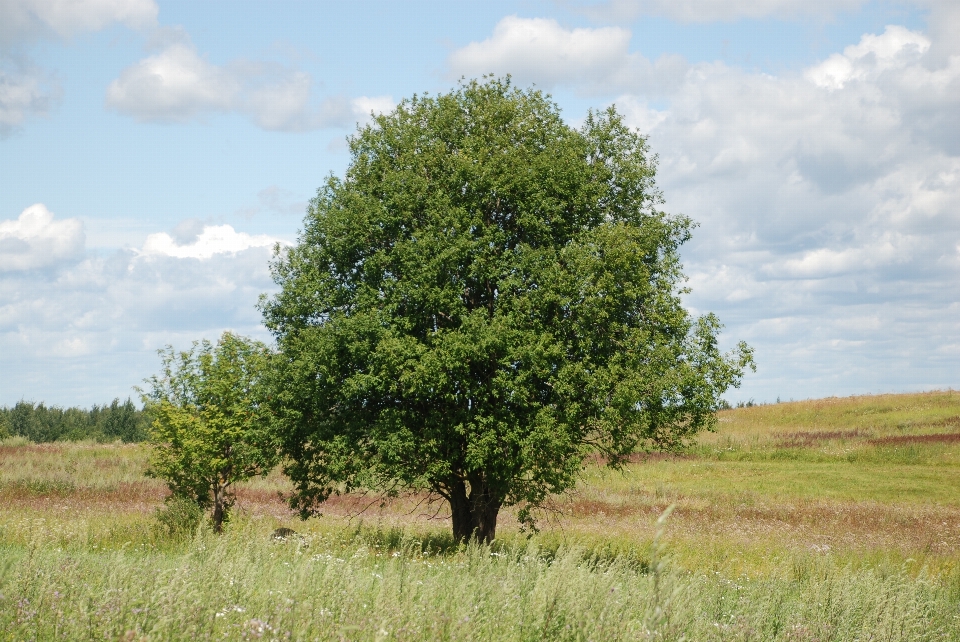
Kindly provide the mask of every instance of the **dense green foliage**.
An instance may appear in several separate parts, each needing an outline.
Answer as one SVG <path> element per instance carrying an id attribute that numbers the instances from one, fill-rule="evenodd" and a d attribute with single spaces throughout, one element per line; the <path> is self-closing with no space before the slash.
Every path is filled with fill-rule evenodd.
<path id="1" fill-rule="evenodd" d="M 122 403 L 115 398 L 111 404 L 100 406 L 94 405 L 90 410 L 74 407 L 65 409 L 57 406 L 47 406 L 43 403 L 36 404 L 22 400 L 10 408 L 0 406 L 0 438 L 8 436 L 20 436 L 37 443 L 45 442 L 93 440 L 104 442 L 119 440 L 125 442 L 137 442 L 145 439 L 149 418 L 128 399 Z"/>
<path id="2" fill-rule="evenodd" d="M 456 538 L 493 539 L 499 508 L 519 504 L 522 521 L 551 494 L 571 488 L 587 454 L 599 451 L 614 467 L 636 450 L 672 448 L 714 423 L 721 393 L 738 382 L 753 359 L 745 343 L 726 356 L 717 349 L 718 320 L 712 314 L 693 320 L 681 304 L 683 276 L 677 250 L 695 226 L 689 219 L 658 211 L 662 199 L 654 184 L 655 163 L 643 138 L 625 126 L 615 109 L 589 115 L 581 129 L 570 128 L 544 94 L 513 88 L 508 81 L 469 82 L 448 95 L 411 98 L 357 133 L 350 141 L 351 162 L 343 181 L 331 177 L 312 202 L 297 246 L 278 256 L 273 272 L 282 292 L 262 303 L 265 321 L 279 341 L 274 404 L 282 425 L 278 435 L 296 491 L 291 503 L 306 517 L 332 493 L 355 488 L 427 490 L 449 501 Z"/>
<path id="3" fill-rule="evenodd" d="M 269 362 L 266 345 L 225 332 L 215 347 L 208 341 L 195 343 L 191 350 L 177 353 L 171 347 L 162 352 L 163 375 L 149 379 L 150 389 L 142 396 L 154 419 L 149 432 L 152 449 L 149 475 L 165 480 L 175 497 L 188 497 L 202 507 L 211 507 L 214 529 L 219 533 L 234 501 L 233 485 L 257 475 L 266 475 L 276 463 L 274 451 L 266 437 L 267 414 L 263 409 L 258 387 Z"/>

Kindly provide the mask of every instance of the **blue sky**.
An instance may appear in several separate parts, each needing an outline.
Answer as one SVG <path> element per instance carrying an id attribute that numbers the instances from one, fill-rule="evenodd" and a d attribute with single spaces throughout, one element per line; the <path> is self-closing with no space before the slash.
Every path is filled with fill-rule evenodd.
<path id="1" fill-rule="evenodd" d="M 134 394 L 132 387 L 158 370 L 157 348 L 170 344 L 180 349 L 229 329 L 267 340 L 255 307 L 259 294 L 274 290 L 267 267 L 273 243 L 295 241 L 306 203 L 329 173 L 342 174 L 348 161 L 344 139 L 374 111 L 386 110 L 413 93 L 448 91 L 459 77 L 511 73 L 517 83 L 549 90 L 574 126 L 591 109 L 614 104 L 649 140 L 660 161 L 658 180 L 669 211 L 687 214 L 701 225 L 683 253 L 691 293 L 684 299 L 693 313 L 715 311 L 725 324 L 724 344 L 745 340 L 755 347 L 758 368 L 729 399 L 762 401 L 960 386 L 960 99 L 960 8 L 948 0 L 873 3 L 856 0 L 641 0 L 453 3 L 447 2 L 168 2 L 149 0 L 4 0 L 0 5 L 0 405 L 29 400 L 84 406 Z"/>

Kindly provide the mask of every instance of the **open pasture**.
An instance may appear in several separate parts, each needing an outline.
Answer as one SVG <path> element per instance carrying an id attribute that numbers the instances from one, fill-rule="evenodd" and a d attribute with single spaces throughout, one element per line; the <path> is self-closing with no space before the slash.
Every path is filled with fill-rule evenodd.
<path id="1" fill-rule="evenodd" d="M 443 506 L 418 495 L 382 502 L 355 494 L 333 499 L 324 518 L 302 522 L 292 517 L 278 496 L 287 486 L 279 472 L 243 485 L 233 521 L 219 539 L 202 528 L 171 534 L 156 517 L 167 491 L 162 483 L 143 476 L 148 454 L 142 445 L 80 443 L 33 444 L 9 439 L 0 446 L 0 626 L 4 639 L 254 639 L 740 639 L 745 640 L 960 639 L 960 392 L 938 392 L 784 403 L 723 411 L 717 432 L 703 435 L 684 454 L 639 456 L 620 473 L 589 465 L 577 490 L 555 500 L 540 517 L 540 534 L 519 533 L 511 513 L 501 514 L 500 542 L 492 548 L 454 548 Z M 280 525 L 294 528 L 304 536 L 279 543 L 268 537 Z M 662 525 L 656 521 L 669 505 L 674 511 Z"/>

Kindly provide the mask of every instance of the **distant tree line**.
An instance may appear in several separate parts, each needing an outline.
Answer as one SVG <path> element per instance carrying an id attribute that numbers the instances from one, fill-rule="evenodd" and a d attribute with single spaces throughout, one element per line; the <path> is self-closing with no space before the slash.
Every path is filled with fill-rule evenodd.
<path id="1" fill-rule="evenodd" d="M 721 399 L 718 405 L 718 410 L 729 410 L 735 408 L 749 408 L 763 404 L 755 402 L 752 398 L 746 402 L 742 401 L 738 401 L 735 405 L 731 405 L 726 399 Z M 776 403 L 780 403 L 779 396 Z"/>
<path id="2" fill-rule="evenodd" d="M 36 404 L 28 401 L 21 401 L 12 407 L 0 407 L 0 437 L 21 436 L 35 443 L 61 441 L 94 440 L 100 442 L 122 441 L 127 442 L 138 442 L 146 439 L 149 423 L 147 416 L 128 398 L 125 402 L 115 399 L 108 405 L 95 405 L 89 409 L 73 407 L 64 409 L 58 406 L 47 406 L 43 403 Z"/>

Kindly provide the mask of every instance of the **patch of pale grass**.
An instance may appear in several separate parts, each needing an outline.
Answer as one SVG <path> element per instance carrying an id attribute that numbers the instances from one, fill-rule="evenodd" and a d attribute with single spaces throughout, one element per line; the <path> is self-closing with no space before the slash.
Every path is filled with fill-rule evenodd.
<path id="1" fill-rule="evenodd" d="M 144 481 L 144 472 L 147 466 L 148 449 L 142 444 L 99 444 L 95 442 L 62 442 L 33 444 L 20 440 L 0 441 L 0 488 L 9 485 L 27 485 L 38 482 L 51 484 L 58 483 L 75 488 L 108 488 L 125 483 L 138 483 Z"/>
<path id="2" fill-rule="evenodd" d="M 745 447 L 772 446 L 799 433 L 805 438 L 811 433 L 856 433 L 853 437 L 882 437 L 905 434 L 949 433 L 960 432 L 960 391 L 947 390 L 922 393 L 861 396 L 778 403 L 723 411 L 718 414 L 718 431 L 701 435 L 698 443 L 711 446 Z"/>

